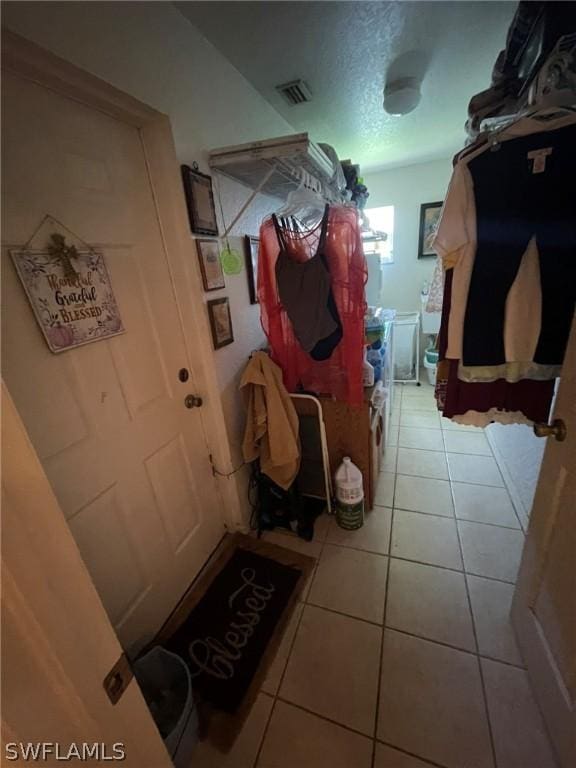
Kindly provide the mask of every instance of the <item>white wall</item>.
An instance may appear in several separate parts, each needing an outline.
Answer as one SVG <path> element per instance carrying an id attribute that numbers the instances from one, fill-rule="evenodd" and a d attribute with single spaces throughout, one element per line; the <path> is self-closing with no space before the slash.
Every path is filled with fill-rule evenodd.
<path id="1" fill-rule="evenodd" d="M 293 133 L 293 129 L 170 2 L 15 2 L 2 4 L 3 25 L 70 61 L 170 116 L 179 161 L 189 164 L 196 160 L 205 171 L 207 152 L 212 148 Z M 237 389 L 240 372 L 250 352 L 264 342 L 257 306 L 250 306 L 245 270 L 239 275 L 226 278 L 226 290 L 205 295 L 206 299 L 229 295 L 236 341 L 231 345 L 215 352 L 215 360 L 235 467 L 241 462 L 240 444 L 243 427 L 243 411 Z M 233 235 L 257 234 L 260 220 L 276 205 L 272 199 L 260 196 L 256 203 L 236 225 Z M 241 185 L 224 179 L 221 184 L 224 217 L 229 223 L 250 191 Z M 237 483 L 241 500 L 246 501 L 246 472 L 242 471 L 230 481 Z M 242 248 L 241 240 L 235 237 L 230 244 Z"/>
<path id="2" fill-rule="evenodd" d="M 266 339 L 260 323 L 259 304 L 251 305 L 246 270 L 236 275 L 225 275 L 226 289 L 208 294 L 209 299 L 225 296 L 229 297 L 235 342 L 215 352 L 216 364 L 232 457 L 233 468 L 239 467 L 243 460 L 241 447 L 244 428 L 245 411 L 238 388 L 244 367 L 251 352 L 265 345 Z M 260 195 L 234 228 L 229 239 L 230 247 L 238 250 L 244 259 L 244 234 L 257 236 L 261 220 L 273 210 L 279 207 L 278 200 Z M 247 188 L 229 179 L 220 177 L 219 184 L 222 196 L 225 219 L 229 221 L 235 215 L 250 192 Z M 247 521 L 249 512 L 247 489 L 250 468 L 244 467 L 233 477 L 237 485 Z M 221 222 L 218 227 L 223 231 Z"/>
<path id="3" fill-rule="evenodd" d="M 382 304 L 400 311 L 420 311 L 420 291 L 425 280 L 431 279 L 435 259 L 429 258 L 418 260 L 419 221 L 421 204 L 443 200 L 448 186 L 452 169 L 451 158 L 400 167 L 365 174 L 364 178 L 370 194 L 366 208 L 372 208 L 389 205 L 394 205 L 394 263 L 383 265 L 381 277 L 382 282 L 381 301 L 377 301 L 379 290 L 379 274 L 374 259 L 369 262 L 368 302 Z"/>

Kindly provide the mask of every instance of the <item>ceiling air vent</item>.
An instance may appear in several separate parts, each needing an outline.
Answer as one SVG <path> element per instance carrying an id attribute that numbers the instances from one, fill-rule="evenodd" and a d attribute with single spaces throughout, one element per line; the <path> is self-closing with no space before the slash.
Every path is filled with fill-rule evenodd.
<path id="1" fill-rule="evenodd" d="M 300 80 L 295 80 L 275 87 L 278 92 L 279 91 L 289 105 L 293 106 L 311 101 L 312 95 L 308 87 L 304 81 Z"/>

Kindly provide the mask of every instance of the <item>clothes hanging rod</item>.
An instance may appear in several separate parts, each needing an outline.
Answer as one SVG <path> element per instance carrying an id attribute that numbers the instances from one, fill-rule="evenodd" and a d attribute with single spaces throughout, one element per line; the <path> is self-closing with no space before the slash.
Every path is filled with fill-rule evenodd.
<path id="1" fill-rule="evenodd" d="M 268 182 L 275 173 L 281 176 L 285 179 L 287 184 L 295 188 L 297 184 L 303 181 L 312 188 L 312 182 L 316 182 L 319 188 L 318 193 L 328 202 L 336 202 L 335 198 L 331 191 L 327 186 L 314 176 L 302 168 L 292 170 L 290 174 L 276 163 L 273 163 L 255 188 L 254 187 L 245 202 L 234 217 L 221 236 L 224 239 L 228 237 L 235 226 L 250 206 L 258 194 L 262 192 Z M 220 175 L 229 176 L 224 170 L 215 168 L 214 171 Z M 220 196 L 220 183 L 218 186 L 218 193 Z"/>
<path id="2" fill-rule="evenodd" d="M 247 144 L 216 149 L 209 152 L 209 164 L 212 171 L 228 177 L 248 187 L 251 191 L 247 199 L 229 225 L 224 224 L 225 231 L 222 236 L 226 238 L 244 215 L 259 193 L 284 200 L 289 192 L 300 184 L 304 184 L 316 190 L 328 202 L 343 202 L 343 197 L 335 182 L 338 169 L 322 149 L 309 140 L 308 134 L 297 134 Z"/>

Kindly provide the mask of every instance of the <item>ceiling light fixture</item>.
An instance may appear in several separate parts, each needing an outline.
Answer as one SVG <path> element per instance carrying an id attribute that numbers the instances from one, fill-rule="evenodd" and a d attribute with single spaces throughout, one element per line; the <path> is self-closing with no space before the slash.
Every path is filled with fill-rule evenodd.
<path id="1" fill-rule="evenodd" d="M 384 99 L 383 104 L 385 111 L 394 116 L 400 116 L 405 115 L 413 111 L 418 105 L 421 98 L 420 83 L 417 78 L 411 77 L 406 77 L 398 79 L 386 84 L 384 90 Z"/>

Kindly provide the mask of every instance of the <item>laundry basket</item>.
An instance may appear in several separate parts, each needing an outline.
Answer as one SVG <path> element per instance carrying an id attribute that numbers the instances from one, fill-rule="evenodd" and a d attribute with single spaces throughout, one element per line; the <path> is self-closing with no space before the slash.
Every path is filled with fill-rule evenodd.
<path id="1" fill-rule="evenodd" d="M 186 663 L 178 656 L 157 645 L 133 664 L 134 675 L 140 686 L 144 697 L 161 736 L 176 768 L 189 768 L 193 749 L 197 741 L 198 727 L 197 713 L 192 694 L 191 676 Z"/>
<path id="2" fill-rule="evenodd" d="M 399 382 L 419 384 L 420 348 L 420 312 L 403 313 L 398 312 L 394 320 L 394 381 Z"/>

